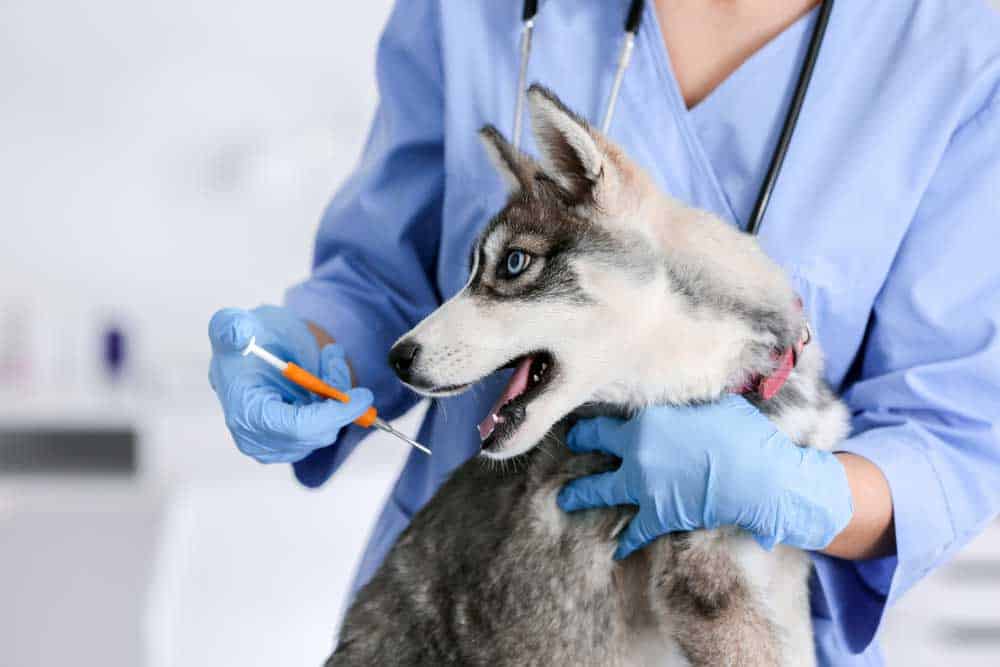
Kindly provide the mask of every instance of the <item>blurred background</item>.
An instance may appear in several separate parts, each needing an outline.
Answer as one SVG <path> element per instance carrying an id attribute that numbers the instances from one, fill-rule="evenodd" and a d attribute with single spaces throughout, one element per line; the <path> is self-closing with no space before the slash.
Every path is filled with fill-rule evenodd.
<path id="1" fill-rule="evenodd" d="M 25 667 L 61 664 L 119 666 L 315 665 L 329 652 L 356 560 L 379 506 L 403 460 L 405 446 L 374 434 L 331 481 L 315 492 L 297 486 L 287 466 L 262 466 L 235 451 L 207 382 L 209 316 L 219 306 L 280 302 L 283 290 L 307 274 L 313 237 L 323 207 L 358 156 L 376 101 L 372 56 L 391 1 L 342 4 L 315 0 L 200 2 L 6 0 L 0 4 L 0 179 L 4 240 L 0 245 L 0 666 Z M 1000 530 L 992 528 L 955 562 L 923 583 L 895 609 L 884 634 L 893 665 L 995 665 L 1000 654 Z M 413 432 L 420 414 L 409 414 L 400 427 Z"/>

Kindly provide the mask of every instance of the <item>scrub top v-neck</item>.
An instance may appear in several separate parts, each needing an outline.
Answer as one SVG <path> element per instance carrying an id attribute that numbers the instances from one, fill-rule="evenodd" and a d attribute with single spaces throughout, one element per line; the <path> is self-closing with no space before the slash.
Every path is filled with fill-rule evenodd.
<path id="1" fill-rule="evenodd" d="M 882 664 L 874 637 L 888 605 L 964 544 L 1000 505 L 1000 440 L 993 421 L 1000 387 L 1000 278 L 986 222 L 1000 218 L 996 194 L 1000 187 L 1000 18 L 980 0 L 875 3 L 837 1 L 797 127 L 759 238 L 764 250 L 789 273 L 826 357 L 826 378 L 854 412 L 853 432 L 840 448 L 867 457 L 884 472 L 893 493 L 898 555 L 857 564 L 814 554 L 813 621 L 821 664 L 858 665 Z M 478 140 L 477 129 L 490 122 L 509 135 L 519 63 L 520 3 L 399 0 L 380 43 L 376 67 L 381 101 L 360 163 L 328 207 L 318 234 L 312 276 L 288 292 L 285 302 L 296 314 L 323 327 L 345 348 L 360 381 L 373 390 L 380 415 L 393 419 L 419 400 L 399 383 L 384 360 L 392 343 L 466 283 L 471 244 L 507 196 Z M 653 10 L 648 2 L 631 65 L 625 75 L 609 136 L 668 193 L 743 227 L 766 168 L 818 12 L 813 9 L 760 49 L 690 111 L 684 105 Z M 551 87 L 569 107 L 595 123 L 600 120 L 615 71 L 626 0 L 546 0 L 540 3 L 527 79 Z M 479 391 L 431 403 L 416 439 L 433 447 L 433 456 L 411 453 L 373 532 L 358 571 L 355 588 L 368 580 L 405 526 L 451 472 L 480 450 L 475 427 L 503 385 L 503 377 L 486 380 Z M 351 426 L 333 443 L 294 465 L 303 484 L 319 486 L 336 470 L 367 432 Z M 538 154 L 527 131 L 521 148 Z"/>

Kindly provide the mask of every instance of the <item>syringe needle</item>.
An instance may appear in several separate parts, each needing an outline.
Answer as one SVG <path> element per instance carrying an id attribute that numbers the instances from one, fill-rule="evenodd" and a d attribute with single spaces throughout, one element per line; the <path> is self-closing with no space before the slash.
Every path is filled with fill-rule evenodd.
<path id="1" fill-rule="evenodd" d="M 429 455 L 431 454 L 431 450 L 423 445 L 410 438 L 398 431 L 382 420 L 377 418 L 372 425 L 400 439 L 412 446 Z"/>

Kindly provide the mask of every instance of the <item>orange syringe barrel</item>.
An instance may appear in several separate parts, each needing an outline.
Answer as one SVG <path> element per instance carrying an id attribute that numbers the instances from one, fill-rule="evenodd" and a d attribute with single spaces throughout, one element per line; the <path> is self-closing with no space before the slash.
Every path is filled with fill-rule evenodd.
<path id="1" fill-rule="evenodd" d="M 285 368 L 282 372 L 283 376 L 300 386 L 316 394 L 345 403 L 350 403 L 350 397 L 345 393 L 324 382 L 319 378 L 294 363 L 288 362 Z M 353 422 L 365 428 L 371 427 L 377 419 L 377 411 L 373 405 L 364 413 Z"/>

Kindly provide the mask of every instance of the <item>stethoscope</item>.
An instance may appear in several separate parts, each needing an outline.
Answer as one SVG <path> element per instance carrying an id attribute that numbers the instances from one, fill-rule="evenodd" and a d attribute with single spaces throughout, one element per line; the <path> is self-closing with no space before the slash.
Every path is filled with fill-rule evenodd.
<path id="1" fill-rule="evenodd" d="M 798 78 L 791 102 L 785 116 L 782 128 L 765 176 L 745 230 L 753 236 L 758 233 L 790 144 L 813 72 L 835 0 L 821 0 L 821 7 Z M 630 62 L 635 41 L 645 6 L 645 0 L 631 0 L 624 26 L 624 36 L 613 81 L 600 127 L 603 133 L 608 133 L 625 72 Z M 522 130 L 523 109 L 525 100 L 527 68 L 531 50 L 533 29 L 538 5 L 537 0 L 524 0 L 520 44 L 520 58 L 513 129 L 514 147 L 519 147 Z"/>

